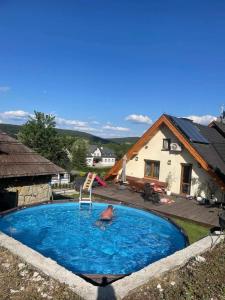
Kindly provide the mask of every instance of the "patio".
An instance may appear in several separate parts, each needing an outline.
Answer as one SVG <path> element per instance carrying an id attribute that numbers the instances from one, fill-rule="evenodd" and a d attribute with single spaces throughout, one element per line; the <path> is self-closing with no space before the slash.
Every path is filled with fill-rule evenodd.
<path id="1" fill-rule="evenodd" d="M 132 204 L 133 206 L 137 206 L 141 208 L 148 209 L 167 216 L 179 217 L 180 218 L 196 222 L 203 225 L 212 226 L 218 226 L 218 214 L 220 210 L 218 207 L 211 207 L 203 205 L 199 205 L 195 200 L 190 200 L 183 198 L 179 196 L 173 196 L 172 198 L 175 202 L 171 204 L 153 204 L 152 202 L 146 201 L 142 198 L 141 193 L 134 192 L 129 190 L 129 186 L 124 189 L 119 189 L 119 185 L 113 184 L 108 184 L 107 188 L 99 187 L 94 188 L 93 193 L 96 196 L 104 197 L 109 199 L 127 204 Z"/>

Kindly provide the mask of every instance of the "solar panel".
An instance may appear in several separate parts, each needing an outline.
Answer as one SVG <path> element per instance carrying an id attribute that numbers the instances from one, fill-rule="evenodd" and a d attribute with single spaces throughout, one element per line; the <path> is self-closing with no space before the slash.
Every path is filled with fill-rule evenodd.
<path id="1" fill-rule="evenodd" d="M 196 142 L 200 143 L 209 144 L 209 142 L 200 132 L 197 126 L 190 120 L 182 118 L 172 117 L 171 117 L 172 119 L 178 126 L 185 135 L 189 138 L 191 142 Z"/>

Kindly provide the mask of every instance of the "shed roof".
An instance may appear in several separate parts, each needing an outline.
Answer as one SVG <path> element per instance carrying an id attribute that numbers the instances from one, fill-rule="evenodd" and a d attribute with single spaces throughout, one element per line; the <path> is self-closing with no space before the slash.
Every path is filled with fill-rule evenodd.
<path id="1" fill-rule="evenodd" d="M 20 177 L 29 176 L 51 175 L 59 173 L 65 172 L 65 170 L 35 152 L 17 140 L 9 136 L 5 132 L 0 131 L 0 178 Z"/>

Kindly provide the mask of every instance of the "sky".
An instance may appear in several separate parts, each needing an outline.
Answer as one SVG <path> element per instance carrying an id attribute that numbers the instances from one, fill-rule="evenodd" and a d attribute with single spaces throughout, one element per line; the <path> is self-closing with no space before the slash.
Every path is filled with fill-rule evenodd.
<path id="1" fill-rule="evenodd" d="M 225 104 L 225 0 L 187 0 L 150 0 L 144 1 L 107 0 L 102 1 L 94 0 L 41 0 L 37 1 L 23 0 L 0 0 L 0 123 L 23 124 L 35 110 L 55 115 L 57 127 L 84 131 L 102 137 L 140 136 L 164 113 L 171 114 L 180 117 L 189 117 L 202 124 L 206 124 L 220 114 L 221 105 Z"/>

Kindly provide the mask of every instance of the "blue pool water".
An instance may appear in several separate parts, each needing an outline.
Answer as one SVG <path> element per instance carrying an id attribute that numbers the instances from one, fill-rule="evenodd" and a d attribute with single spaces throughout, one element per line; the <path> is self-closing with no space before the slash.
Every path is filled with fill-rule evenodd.
<path id="1" fill-rule="evenodd" d="M 124 206 L 114 205 L 115 211 L 115 217 L 112 223 L 102 228 L 97 227 L 95 223 L 103 209 L 107 208 L 107 204 L 94 203 L 92 209 L 83 208 L 81 211 L 77 203 L 61 203 L 36 206 L 11 213 L 4 216 L 0 217 L 0 230 L 41 253 L 47 257 L 50 257 L 68 269 L 75 273 L 92 274 L 126 274 L 139 270 L 149 264 L 169 255 L 178 250 L 183 249 L 186 245 L 186 238 L 176 226 L 166 220 L 148 212 Z"/>

